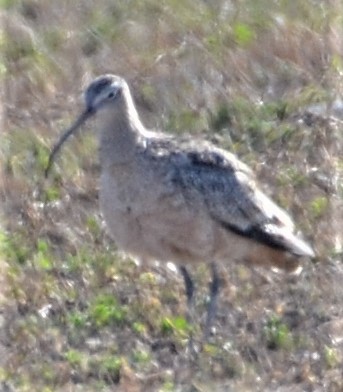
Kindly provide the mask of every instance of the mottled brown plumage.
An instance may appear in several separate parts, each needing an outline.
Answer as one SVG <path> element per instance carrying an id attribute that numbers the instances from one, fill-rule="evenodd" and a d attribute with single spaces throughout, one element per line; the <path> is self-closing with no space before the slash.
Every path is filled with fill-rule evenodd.
<path id="1" fill-rule="evenodd" d="M 303 257 L 313 257 L 315 252 L 294 231 L 294 226 L 290 217 L 259 189 L 250 169 L 232 154 L 207 143 L 185 138 L 177 138 L 147 131 L 139 119 L 127 84 L 122 78 L 112 75 L 103 75 L 92 82 L 85 92 L 86 109 L 79 119 L 62 137 L 53 150 L 49 164 L 49 168 L 57 152 L 66 139 L 88 118 L 95 114 L 98 122 L 101 169 L 100 200 L 102 212 L 111 234 L 120 249 L 143 260 L 153 259 L 161 261 L 172 261 L 180 265 L 189 263 L 210 262 L 230 263 L 242 261 L 253 264 L 273 266 L 289 271 L 295 271 Z"/>

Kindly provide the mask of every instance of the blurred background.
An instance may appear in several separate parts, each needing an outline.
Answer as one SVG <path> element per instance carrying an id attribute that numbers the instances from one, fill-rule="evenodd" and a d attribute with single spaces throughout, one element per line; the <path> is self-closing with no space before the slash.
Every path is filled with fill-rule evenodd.
<path id="1" fill-rule="evenodd" d="M 343 6 L 341 1 L 223 0 L 204 1 L 178 0 L 86 0 L 49 2 L 42 0 L 1 0 L 0 78 L 1 82 L 0 190 L 1 206 L 0 251 L 0 391 L 307 391 L 343 391 L 343 337 L 342 280 L 343 202 L 343 100 Z M 227 263 L 223 268 L 223 286 L 213 335 L 196 358 L 187 351 L 191 330 L 196 344 L 201 340 L 208 295 L 209 272 L 204 264 L 192 271 L 197 285 L 194 326 L 184 319 L 186 304 L 182 279 L 173 268 L 156 263 L 142 266 L 118 253 L 107 233 L 98 208 L 98 176 L 97 141 L 92 122 L 63 149 L 48 180 L 43 177 L 51 146 L 82 110 L 84 88 L 94 77 L 107 72 L 118 74 L 127 80 L 144 123 L 148 127 L 176 134 L 197 134 L 235 153 L 255 171 L 265 191 L 292 214 L 299 228 L 314 246 L 318 255 L 315 261 L 304 263 L 304 272 L 297 278 L 260 269 Z"/>

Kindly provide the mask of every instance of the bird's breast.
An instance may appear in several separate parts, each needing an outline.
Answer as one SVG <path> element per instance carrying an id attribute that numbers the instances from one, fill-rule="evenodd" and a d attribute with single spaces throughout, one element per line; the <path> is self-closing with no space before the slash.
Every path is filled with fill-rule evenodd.
<path id="1" fill-rule="evenodd" d="M 153 259 L 161 261 L 188 262 L 199 261 L 210 256 L 213 251 L 213 228 L 205 209 L 196 202 L 187 200 L 180 191 L 167 183 L 162 175 L 156 171 L 149 173 L 136 169 L 130 172 L 115 173 L 116 170 L 103 172 L 101 177 L 100 196 L 101 209 L 110 233 L 119 248 L 124 251 L 144 259 Z"/>

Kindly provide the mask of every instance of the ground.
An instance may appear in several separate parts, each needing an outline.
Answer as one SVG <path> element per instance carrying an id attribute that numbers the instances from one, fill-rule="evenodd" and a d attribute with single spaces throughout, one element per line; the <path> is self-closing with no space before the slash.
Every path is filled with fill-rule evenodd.
<path id="1" fill-rule="evenodd" d="M 342 306 L 343 180 L 343 103 L 341 99 L 343 63 L 342 6 L 340 2 L 312 1 L 286 2 L 259 0 L 199 2 L 173 0 L 83 1 L 1 0 L 1 132 L 0 155 L 1 164 L 0 299 L 0 391 L 7 391 L 296 391 L 343 391 L 343 310 Z M 199 267 L 192 271 L 197 287 L 193 325 L 185 320 L 186 301 L 181 277 L 172 265 L 141 265 L 119 253 L 107 233 L 98 207 L 98 176 L 97 144 L 93 122 L 64 148 L 48 180 L 43 177 L 50 149 L 61 133 L 78 115 L 82 108 L 81 91 L 93 77 L 108 72 L 119 74 L 129 82 L 138 109 L 147 127 L 178 134 L 197 134 L 235 153 L 254 170 L 264 190 L 293 215 L 298 227 L 316 250 L 316 260 L 304 262 L 303 273 L 296 277 L 228 262 L 221 267 L 222 286 L 216 322 L 209 341 L 202 345 L 202 332 L 208 300 L 209 269 L 199 261 Z M 188 352 L 190 334 L 200 351 L 196 354 Z"/>

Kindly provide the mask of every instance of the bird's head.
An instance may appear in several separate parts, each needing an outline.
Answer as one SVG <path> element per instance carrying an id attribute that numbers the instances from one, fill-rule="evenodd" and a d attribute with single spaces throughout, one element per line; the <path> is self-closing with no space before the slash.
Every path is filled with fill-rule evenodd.
<path id="1" fill-rule="evenodd" d="M 106 108 L 113 110 L 117 107 L 119 107 L 124 103 L 132 102 L 131 101 L 128 85 L 124 79 L 115 75 L 107 74 L 98 77 L 94 80 L 91 83 L 87 88 L 84 94 L 85 105 L 85 109 L 73 124 L 60 138 L 53 148 L 49 157 L 48 164 L 45 171 L 45 176 L 47 177 L 56 155 L 68 138 L 73 134 L 91 117 L 99 111 L 105 110 Z"/>
<path id="2" fill-rule="evenodd" d="M 123 96 L 128 89 L 127 83 L 120 77 L 115 75 L 107 74 L 108 75 L 103 75 L 95 79 L 88 87 L 85 92 L 84 99 L 85 97 L 86 110 L 92 113 L 107 107 L 113 107 L 120 102 Z"/>

